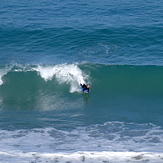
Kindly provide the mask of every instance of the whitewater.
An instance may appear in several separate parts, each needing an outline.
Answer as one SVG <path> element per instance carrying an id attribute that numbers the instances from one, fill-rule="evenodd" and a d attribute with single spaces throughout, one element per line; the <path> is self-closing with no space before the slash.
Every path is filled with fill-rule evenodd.
<path id="1" fill-rule="evenodd" d="M 130 0 L 126 1 L 104 0 L 100 1 L 94 0 L 87 1 L 45 0 L 22 1 L 14 0 L 0 0 L 0 36 L 0 163 L 16 163 L 20 162 L 25 163 L 60 163 L 136 163 L 163 163 L 163 157 L 163 69 L 163 23 L 162 18 L 163 4 L 161 0 L 154 1 Z M 90 93 L 86 94 L 82 93 L 80 85 L 84 83 L 90 85 Z"/>

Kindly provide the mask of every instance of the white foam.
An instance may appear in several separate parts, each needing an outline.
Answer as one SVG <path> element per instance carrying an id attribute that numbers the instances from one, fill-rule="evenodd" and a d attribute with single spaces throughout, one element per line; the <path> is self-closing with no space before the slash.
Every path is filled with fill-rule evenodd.
<path id="1" fill-rule="evenodd" d="M 6 162 L 10 162 L 15 163 L 22 162 L 27 163 L 32 162 L 39 163 L 37 162 L 45 163 L 47 162 L 52 163 L 56 162 L 61 163 L 84 163 L 82 162 L 89 163 L 107 163 L 111 162 L 118 163 L 139 162 L 159 163 L 163 163 L 163 153 L 159 153 L 139 152 L 109 152 L 105 151 L 101 152 L 89 152 L 85 151 L 85 152 L 80 151 L 71 153 L 52 153 L 54 152 L 48 153 L 42 153 L 34 152 L 24 153 L 15 151 L 12 151 L 8 152 L 0 152 L 1 159 L 1 163 Z"/>
<path id="2" fill-rule="evenodd" d="M 78 64 L 60 64 L 53 66 L 42 66 L 40 65 L 36 66 L 15 64 L 9 67 L 6 67 L 2 69 L 0 69 L 0 85 L 4 84 L 3 83 L 3 79 L 2 81 L 3 76 L 7 74 L 8 72 L 12 70 L 14 72 L 24 72 L 33 71 L 37 71 L 40 76 L 46 81 L 51 80 L 55 77 L 58 83 L 61 84 L 69 84 L 70 86 L 70 92 L 78 92 L 81 90 L 80 87 L 80 83 L 90 83 L 89 78 L 89 76 L 84 73 L 79 67 Z"/>
<path id="3" fill-rule="evenodd" d="M 52 80 L 54 76 L 60 84 L 67 83 L 65 84 L 70 84 L 70 92 L 76 92 L 80 91 L 80 87 L 79 86 L 80 83 L 86 83 L 86 80 L 88 80 L 89 76 L 83 73 L 81 69 L 79 68 L 77 64 L 59 64 L 61 65 L 51 66 L 40 66 L 40 65 L 36 68 L 34 68 L 45 81 Z"/>
<path id="4" fill-rule="evenodd" d="M 150 124 L 146 124 L 140 125 L 132 123 L 126 124 L 118 122 L 110 122 L 100 125 L 94 125 L 86 127 L 79 127 L 71 131 L 59 130 L 52 128 L 24 130 L 18 130 L 12 131 L 0 130 L 0 147 L 1 151 L 6 152 L 10 151 L 29 152 L 42 152 L 44 153 L 66 151 L 74 152 L 79 151 L 92 151 L 97 152 L 95 151 L 103 152 L 101 151 L 120 152 L 131 152 L 129 151 L 138 152 L 153 152 L 162 153 L 163 149 L 163 130 L 157 126 Z"/>
<path id="5" fill-rule="evenodd" d="M 104 124 L 100 124 L 84 127 L 79 127 L 70 131 L 60 130 L 52 128 L 15 130 L 15 131 L 0 130 L 0 162 L 10 162 L 14 163 L 19 162 L 28 162 L 32 161 L 39 162 L 56 162 L 54 161 L 63 162 L 69 162 L 73 163 L 82 162 L 103 162 L 126 162 L 144 162 L 148 160 L 148 162 L 156 162 L 158 163 L 163 161 L 163 130 L 161 127 L 151 124 L 141 124 L 117 122 L 108 122 Z"/>
<path id="6" fill-rule="evenodd" d="M 13 66 L 7 67 L 9 66 L 4 67 L 6 68 L 0 69 L 0 85 L 4 84 L 3 83 L 3 79 L 2 81 L 3 76 L 4 76 L 11 70 Z"/>

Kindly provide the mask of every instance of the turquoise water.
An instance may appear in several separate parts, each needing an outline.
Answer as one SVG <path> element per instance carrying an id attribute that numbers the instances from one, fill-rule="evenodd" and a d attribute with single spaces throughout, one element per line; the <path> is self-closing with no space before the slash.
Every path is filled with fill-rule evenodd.
<path id="1" fill-rule="evenodd" d="M 163 96 L 163 52 L 163 37 L 162 30 L 163 24 L 162 17 L 163 3 L 159 0 L 153 2 L 149 1 L 135 1 L 131 0 L 127 1 L 102 1 L 90 0 L 89 2 L 83 1 L 54 1 L 50 0 L 32 1 L 20 2 L 16 0 L 0 2 L 0 89 L 0 162 L 4 163 L 9 162 L 59 162 L 70 163 L 89 162 L 97 163 L 104 162 L 153 162 L 161 163 L 163 156 L 163 104 L 162 100 Z M 81 92 L 80 83 L 86 83 L 91 85 L 90 94 L 84 94 Z"/>

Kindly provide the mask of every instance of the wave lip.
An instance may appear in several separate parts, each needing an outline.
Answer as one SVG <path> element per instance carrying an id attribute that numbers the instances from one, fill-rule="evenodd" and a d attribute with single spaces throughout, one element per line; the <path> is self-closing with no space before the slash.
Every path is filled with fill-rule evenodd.
<path id="1" fill-rule="evenodd" d="M 33 72 L 31 71 L 38 72 L 36 73 L 47 82 L 47 81 L 51 81 L 54 77 L 56 79 L 59 84 L 69 84 L 70 86 L 70 91 L 71 93 L 80 91 L 80 86 L 79 88 L 80 83 L 86 83 L 86 81 L 89 81 L 89 76 L 82 71 L 79 67 L 78 64 L 68 64 L 64 63 L 66 64 L 48 65 L 35 65 L 37 66 L 31 65 L 25 65 L 27 66 L 19 65 L 13 65 L 9 67 L 1 68 L 0 71 L 0 85 L 2 85 L 4 83 L 2 78 L 10 72 L 16 72 L 14 73 L 23 72 Z"/>
<path id="2" fill-rule="evenodd" d="M 88 77 L 87 75 L 83 73 L 81 69 L 79 68 L 77 64 L 58 64 L 60 65 L 52 66 L 40 66 L 40 65 L 36 68 L 34 68 L 45 81 L 52 80 L 53 77 L 55 76 L 59 84 L 64 84 L 62 83 L 70 84 L 70 90 L 71 94 L 73 92 L 80 91 L 79 86 L 80 83 L 85 83 L 85 81 Z"/>

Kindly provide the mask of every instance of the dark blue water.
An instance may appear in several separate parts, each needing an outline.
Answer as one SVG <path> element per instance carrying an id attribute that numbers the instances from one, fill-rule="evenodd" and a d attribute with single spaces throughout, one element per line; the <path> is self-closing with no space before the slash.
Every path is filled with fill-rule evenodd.
<path id="1" fill-rule="evenodd" d="M 1 58 L 1 64 L 10 64 L 13 62 L 27 64 L 31 63 L 54 64 L 69 62 L 69 63 L 86 61 L 89 62 L 119 64 L 133 64 L 162 65 L 162 40 L 163 36 L 162 31 L 162 17 L 163 19 L 162 8 L 163 5 L 161 1 L 157 1 L 153 2 L 149 1 L 134 1 L 91 1 L 87 2 L 81 1 L 32 1 L 23 2 L 15 1 L 1 1 L 1 13 L 0 17 L 1 21 L 0 27 L 1 43 L 0 41 Z"/>
<path id="2" fill-rule="evenodd" d="M 15 0 L 2 0 L 0 3 L 0 143 L 0 158 L 1 162 L 60 162 L 131 162 L 135 161 L 140 162 L 146 161 L 151 162 L 161 162 L 163 146 L 163 120 L 163 104 L 162 100 L 163 96 L 163 31 L 163 2 L 160 0 L 153 1 L 147 0 L 142 1 L 124 0 L 98 1 L 96 0 L 84 1 L 36 0 L 21 1 Z M 91 84 L 90 94 L 84 94 L 81 92 L 80 83 Z"/>

